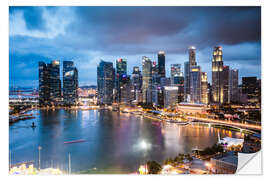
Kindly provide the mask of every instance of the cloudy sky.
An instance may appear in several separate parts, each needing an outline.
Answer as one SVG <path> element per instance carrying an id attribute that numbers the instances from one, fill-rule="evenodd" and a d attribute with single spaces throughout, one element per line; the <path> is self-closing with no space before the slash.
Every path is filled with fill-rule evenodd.
<path id="1" fill-rule="evenodd" d="M 79 85 L 96 85 L 96 68 L 100 59 L 113 62 L 119 57 L 128 59 L 128 73 L 131 73 L 133 66 L 142 66 L 142 56 L 147 56 L 156 62 L 158 50 L 164 50 L 166 54 L 166 75 L 170 75 L 169 68 L 170 64 L 177 63 L 184 64 L 188 59 L 188 46 L 196 46 L 197 57 L 197 63 L 201 66 L 202 70 L 208 73 L 208 81 L 211 82 L 211 60 L 213 47 L 218 45 L 223 47 L 223 56 L 224 64 L 239 69 L 240 76 L 254 76 L 261 77 L 261 10 L 257 7 L 9 7 L 9 76 L 10 86 L 38 86 L 38 61 L 50 62 L 52 60 L 73 60 L 79 71 Z"/>

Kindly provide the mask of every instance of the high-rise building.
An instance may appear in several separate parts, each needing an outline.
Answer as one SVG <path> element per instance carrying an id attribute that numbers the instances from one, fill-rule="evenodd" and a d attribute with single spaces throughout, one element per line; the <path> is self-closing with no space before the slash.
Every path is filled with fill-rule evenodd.
<path id="1" fill-rule="evenodd" d="M 97 74 L 98 96 L 98 100 L 99 104 L 112 104 L 113 102 L 113 95 L 114 77 L 114 72 L 113 63 L 111 62 L 106 62 L 102 60 L 97 68 Z"/>
<path id="2" fill-rule="evenodd" d="M 209 102 L 209 98 L 208 100 L 209 97 L 208 94 L 208 86 L 207 73 L 205 72 L 201 72 L 201 103 L 206 104 L 210 103 Z"/>
<path id="3" fill-rule="evenodd" d="M 162 77 L 166 77 L 165 66 L 165 52 L 163 51 L 159 51 L 158 54 L 158 72 L 161 78 Z"/>
<path id="4" fill-rule="evenodd" d="M 119 86 L 120 91 L 118 92 L 120 92 L 120 96 L 118 97 L 120 97 L 119 102 L 123 104 L 130 104 L 132 100 L 131 93 L 131 80 L 129 75 L 123 74 L 122 74 L 119 79 L 120 79 L 120 88 Z"/>
<path id="5" fill-rule="evenodd" d="M 143 103 L 151 104 L 152 102 L 152 63 L 150 59 L 148 57 L 144 56 L 143 55 L 142 70 L 143 81 L 142 85 L 143 99 Z"/>
<path id="6" fill-rule="evenodd" d="M 116 80 L 115 84 L 116 88 L 115 87 L 116 91 L 116 101 L 120 103 L 122 98 L 121 95 L 124 93 L 125 95 L 125 92 L 121 93 L 122 90 L 124 90 L 120 88 L 126 85 L 122 84 L 128 82 L 126 81 L 127 73 L 127 60 L 125 59 L 120 58 L 116 60 Z"/>
<path id="7" fill-rule="evenodd" d="M 181 71 L 181 64 L 171 64 L 171 85 L 179 85 L 180 83 L 180 78 L 182 74 Z"/>
<path id="8" fill-rule="evenodd" d="M 192 66 L 190 70 L 190 102 L 193 103 L 200 103 L 201 101 L 201 73 L 200 66 Z"/>
<path id="9" fill-rule="evenodd" d="M 158 66 L 155 60 L 154 62 L 153 60 L 152 65 L 152 84 L 157 85 L 160 83 L 160 76 Z"/>
<path id="10" fill-rule="evenodd" d="M 177 106 L 178 100 L 178 87 L 176 86 L 164 86 L 164 107 L 167 108 L 171 108 L 175 106 L 176 104 Z"/>
<path id="11" fill-rule="evenodd" d="M 239 86 L 238 79 L 238 69 L 232 69 L 231 71 L 230 69 L 229 78 L 229 98 L 231 103 L 238 103 L 239 101 L 239 95 L 238 91 L 239 93 L 238 86 Z"/>
<path id="12" fill-rule="evenodd" d="M 222 51 L 222 47 L 218 46 L 219 47 L 214 47 L 212 63 L 212 99 L 214 103 L 223 104 L 224 95 L 223 86 L 223 62 L 222 58 L 223 56 Z"/>
<path id="13" fill-rule="evenodd" d="M 39 62 L 39 101 L 40 105 L 57 105 L 61 103 L 61 89 L 60 70 L 60 63 L 58 60 L 54 60 L 49 64 L 47 64 L 43 62 Z"/>
<path id="14" fill-rule="evenodd" d="M 260 81 L 257 80 L 257 77 L 242 77 L 242 94 L 246 94 L 248 99 L 248 102 L 251 103 L 259 103 L 260 101 Z"/>
<path id="15" fill-rule="evenodd" d="M 228 103 L 229 105 L 230 101 L 229 94 L 230 94 L 229 89 L 229 73 L 230 71 L 229 66 L 223 66 L 223 103 Z"/>
<path id="16" fill-rule="evenodd" d="M 75 105 L 78 97 L 78 91 L 77 93 L 78 87 L 78 72 L 76 67 L 74 67 L 74 63 L 71 61 L 63 61 L 63 96 L 64 104 L 69 105 Z"/>
<path id="17" fill-rule="evenodd" d="M 189 63 L 190 67 L 195 66 L 197 65 L 196 60 L 196 48 L 194 46 L 190 46 L 189 49 Z"/>
<path id="18" fill-rule="evenodd" d="M 185 96 L 184 98 L 186 102 L 189 102 L 190 98 L 190 79 L 189 77 L 190 73 L 190 69 L 189 62 L 185 62 L 184 65 L 184 92 Z"/>
<path id="19" fill-rule="evenodd" d="M 140 101 L 140 97 L 142 93 L 142 77 L 141 72 L 139 68 L 140 67 L 135 66 L 133 67 L 132 78 L 132 90 L 131 88 L 132 96 L 132 100 L 136 102 L 137 103 L 141 102 Z"/>

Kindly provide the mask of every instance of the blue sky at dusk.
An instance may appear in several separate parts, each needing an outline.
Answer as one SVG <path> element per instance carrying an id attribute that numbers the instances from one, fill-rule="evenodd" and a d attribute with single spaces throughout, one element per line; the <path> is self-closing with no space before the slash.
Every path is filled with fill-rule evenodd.
<path id="1" fill-rule="evenodd" d="M 225 65 L 239 69 L 239 76 L 254 76 L 261 77 L 261 12 L 260 7 L 10 7 L 9 12 L 9 86 L 38 86 L 38 61 L 49 62 L 56 59 L 62 63 L 63 60 L 73 60 L 79 71 L 79 85 L 96 85 L 96 69 L 100 59 L 113 62 L 119 58 L 126 58 L 128 62 L 128 73 L 131 74 L 133 66 L 142 66 L 142 56 L 148 56 L 152 60 L 157 61 L 157 54 L 159 50 L 164 50 L 166 54 L 166 75 L 170 75 L 169 69 L 170 64 L 179 63 L 183 66 L 185 61 L 188 61 L 188 47 L 192 45 L 196 47 L 198 65 L 208 74 L 208 81 L 211 82 L 211 62 L 213 47 L 217 45 L 223 47 L 223 60 Z"/>

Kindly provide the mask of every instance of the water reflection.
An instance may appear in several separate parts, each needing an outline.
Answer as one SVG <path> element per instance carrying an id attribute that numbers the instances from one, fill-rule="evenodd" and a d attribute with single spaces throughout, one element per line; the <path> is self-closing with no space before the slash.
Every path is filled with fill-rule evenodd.
<path id="1" fill-rule="evenodd" d="M 135 171 L 141 163 L 147 160 L 155 160 L 160 162 L 169 157 L 175 156 L 179 153 L 187 153 L 197 146 L 199 148 L 204 148 L 212 145 L 217 142 L 217 134 L 220 133 L 221 137 L 229 136 L 234 137 L 239 137 L 243 134 L 225 130 L 221 130 L 213 127 L 193 125 L 187 126 L 181 126 L 174 124 L 163 123 L 157 124 L 153 123 L 152 120 L 117 112 L 113 112 L 104 110 L 75 111 L 63 110 L 48 111 L 44 110 L 33 112 L 38 113 L 37 117 L 34 121 L 37 125 L 37 129 L 27 128 L 19 128 L 21 127 L 31 125 L 32 121 L 22 121 L 10 126 L 10 148 L 12 152 L 12 163 L 16 163 L 20 162 L 33 160 L 37 162 L 38 156 L 37 146 L 42 146 L 41 155 L 41 167 L 47 167 L 53 165 L 62 169 L 66 170 L 68 165 L 68 153 L 71 153 L 72 167 L 72 172 L 84 171 L 91 173 L 95 173 L 94 169 L 101 170 L 105 173 L 125 173 Z M 77 140 L 85 138 L 86 142 L 70 144 L 64 144 L 64 141 Z M 141 148 L 141 142 L 145 142 L 147 149 Z"/>

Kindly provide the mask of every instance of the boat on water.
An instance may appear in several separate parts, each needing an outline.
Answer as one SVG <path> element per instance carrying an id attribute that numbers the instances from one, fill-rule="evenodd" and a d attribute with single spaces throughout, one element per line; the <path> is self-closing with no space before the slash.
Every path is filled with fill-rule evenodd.
<path id="1" fill-rule="evenodd" d="M 87 140 L 83 139 L 79 139 L 79 140 L 65 141 L 64 144 L 69 144 L 76 143 L 85 142 Z"/>

